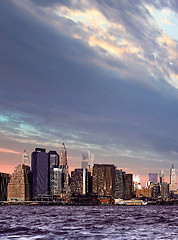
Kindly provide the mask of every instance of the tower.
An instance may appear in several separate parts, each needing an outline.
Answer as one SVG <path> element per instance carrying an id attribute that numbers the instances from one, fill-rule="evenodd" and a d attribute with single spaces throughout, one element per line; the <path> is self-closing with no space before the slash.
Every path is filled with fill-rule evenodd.
<path id="1" fill-rule="evenodd" d="M 83 194 L 86 194 L 87 192 L 87 171 L 89 164 L 90 156 L 90 152 L 88 151 L 83 151 L 82 154 L 82 161 L 83 177 Z"/>
<path id="2" fill-rule="evenodd" d="M 119 198 L 124 199 L 125 197 L 126 180 L 126 174 L 122 169 L 120 170 L 115 170 L 115 192 L 114 194 L 115 198 Z"/>
<path id="3" fill-rule="evenodd" d="M 69 188 L 69 176 L 68 171 L 67 156 L 67 152 L 64 142 L 62 142 L 62 145 L 60 149 L 60 168 L 62 171 L 62 194 L 68 194 Z"/>
<path id="4" fill-rule="evenodd" d="M 114 165 L 104 164 L 94 164 L 93 171 L 93 184 L 92 189 L 93 187 L 93 193 L 97 193 L 100 196 L 113 196 L 114 198 L 115 182 L 115 167 Z"/>
<path id="5" fill-rule="evenodd" d="M 170 180 L 169 191 L 177 191 L 177 190 L 176 175 L 173 163 L 172 166 L 172 168 L 170 170 Z"/>
<path id="6" fill-rule="evenodd" d="M 49 162 L 48 153 L 46 153 L 46 149 L 38 148 L 36 148 L 34 152 L 33 151 L 31 157 L 32 179 L 32 198 L 35 199 L 39 197 L 40 198 L 42 198 L 44 196 L 49 194 Z"/>
<path id="7" fill-rule="evenodd" d="M 58 186 L 60 180 L 58 179 L 60 176 L 60 171 L 58 171 L 59 165 L 59 156 L 57 152 L 55 151 L 49 151 L 48 155 L 49 159 L 49 191 L 50 195 L 57 195 L 58 191 L 57 189 L 61 188 L 59 187 L 61 186 Z"/>
<path id="8" fill-rule="evenodd" d="M 29 166 L 30 162 L 29 161 L 29 155 L 26 151 L 25 149 L 24 152 L 24 153 L 22 157 L 22 164 Z"/>
<path id="9" fill-rule="evenodd" d="M 67 152 L 64 142 L 62 142 L 62 145 L 60 149 L 60 166 L 67 166 Z"/>
<path id="10" fill-rule="evenodd" d="M 165 181 L 165 179 L 163 170 L 161 170 L 159 175 L 160 179 L 160 184 L 164 183 Z"/>

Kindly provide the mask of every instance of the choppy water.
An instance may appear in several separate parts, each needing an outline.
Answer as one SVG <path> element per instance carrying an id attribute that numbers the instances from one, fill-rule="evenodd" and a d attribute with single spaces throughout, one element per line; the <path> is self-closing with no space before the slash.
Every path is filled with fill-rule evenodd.
<path id="1" fill-rule="evenodd" d="M 79 239 L 155 239 L 178 239 L 178 206 L 98 206 L 0 206 L 0 239 Z"/>

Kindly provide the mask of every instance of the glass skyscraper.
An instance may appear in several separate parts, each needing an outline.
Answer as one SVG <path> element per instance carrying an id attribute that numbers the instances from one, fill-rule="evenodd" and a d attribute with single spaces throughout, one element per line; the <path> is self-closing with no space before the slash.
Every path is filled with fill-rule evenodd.
<path id="1" fill-rule="evenodd" d="M 32 180 L 32 198 L 35 199 L 42 197 L 49 194 L 49 160 L 48 153 L 46 153 L 46 149 L 38 148 L 36 148 L 34 152 L 32 152 L 31 158 L 31 162 Z"/>

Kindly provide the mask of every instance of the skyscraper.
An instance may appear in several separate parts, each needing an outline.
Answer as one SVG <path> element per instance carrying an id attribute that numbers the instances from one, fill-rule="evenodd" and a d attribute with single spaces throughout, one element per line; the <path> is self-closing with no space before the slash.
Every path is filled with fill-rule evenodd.
<path id="1" fill-rule="evenodd" d="M 115 180 L 115 167 L 114 165 L 104 164 L 94 164 L 93 171 L 93 193 L 97 193 L 100 196 L 113 196 L 114 198 Z"/>
<path id="2" fill-rule="evenodd" d="M 60 166 L 67 166 L 67 152 L 64 142 L 62 142 L 62 145 L 60 149 Z"/>
<path id="3" fill-rule="evenodd" d="M 158 174 L 156 173 L 149 173 L 149 182 L 153 182 L 151 183 L 156 184 L 158 183 Z"/>
<path id="4" fill-rule="evenodd" d="M 71 193 L 82 194 L 83 194 L 83 169 L 75 169 L 75 170 L 71 172 Z"/>
<path id="5" fill-rule="evenodd" d="M 60 171 L 58 172 L 56 168 L 59 168 L 59 156 L 56 151 L 49 151 L 48 155 L 49 157 L 49 191 L 50 195 L 54 196 L 54 190 L 56 194 L 57 191 L 58 193 L 57 188 L 59 188 L 59 185 L 58 187 L 54 185 L 57 184 L 57 185 L 59 184 L 59 180 L 55 179 L 55 182 L 54 179 L 54 168 L 55 170 L 55 177 L 58 176 Z"/>
<path id="6" fill-rule="evenodd" d="M 126 173 L 122 171 L 122 169 L 120 170 L 115 170 L 115 192 L 114 194 L 115 198 L 119 198 L 124 199 L 125 197 L 125 189 L 126 185 L 125 187 L 126 181 Z"/>
<path id="7" fill-rule="evenodd" d="M 24 153 L 22 157 L 22 164 L 29 166 L 30 164 L 29 155 L 26 151 L 25 149 L 24 152 Z"/>
<path id="8" fill-rule="evenodd" d="M 8 185 L 8 195 L 7 199 L 9 200 L 28 201 L 31 199 L 31 195 L 30 172 L 30 167 L 26 165 L 22 164 L 20 164 L 16 166 L 14 171 L 11 177 L 10 181 Z"/>
<path id="9" fill-rule="evenodd" d="M 44 196 L 49 194 L 49 160 L 48 153 L 46 153 L 46 149 L 38 148 L 36 148 L 34 152 L 32 152 L 31 158 L 32 182 L 32 198 L 34 199 L 41 198 Z"/>
<path id="10" fill-rule="evenodd" d="M 86 194 L 87 192 L 87 170 L 89 167 L 89 163 L 91 156 L 90 152 L 88 151 L 83 151 L 82 154 L 82 162 L 83 178 L 83 194 Z"/>
<path id="11" fill-rule="evenodd" d="M 165 182 L 165 179 L 163 170 L 161 170 L 159 174 L 160 180 L 160 184 L 161 184 Z"/>
<path id="12" fill-rule="evenodd" d="M 133 175 L 131 174 L 126 174 L 126 192 L 125 196 L 126 194 L 126 199 L 130 199 L 133 198 Z"/>
<path id="13" fill-rule="evenodd" d="M 172 166 L 172 168 L 170 170 L 170 178 L 169 191 L 177 191 L 177 190 L 176 175 L 173 163 Z"/>
<path id="14" fill-rule="evenodd" d="M 62 169 L 62 192 L 63 194 L 67 194 L 69 191 L 69 176 L 68 169 L 67 156 L 67 152 L 64 142 L 63 142 L 61 147 L 60 150 L 60 169 Z"/>
<path id="15" fill-rule="evenodd" d="M 7 190 L 8 184 L 10 181 L 10 174 L 2 173 L 0 171 L 0 201 L 6 201 L 7 199 Z"/>
<path id="16" fill-rule="evenodd" d="M 53 168 L 53 197 L 59 197 L 61 195 L 62 191 L 62 169 L 58 168 Z"/>

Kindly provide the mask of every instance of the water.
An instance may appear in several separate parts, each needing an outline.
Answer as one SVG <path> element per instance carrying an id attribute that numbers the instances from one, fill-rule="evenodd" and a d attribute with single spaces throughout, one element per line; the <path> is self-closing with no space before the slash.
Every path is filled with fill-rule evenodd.
<path id="1" fill-rule="evenodd" d="M 54 239 L 151 239 L 178 239 L 178 206 L 0 206 L 0 239 L 47 239 L 51 240 Z"/>

